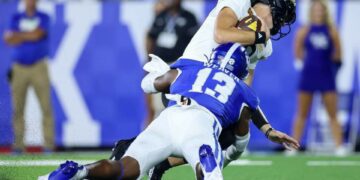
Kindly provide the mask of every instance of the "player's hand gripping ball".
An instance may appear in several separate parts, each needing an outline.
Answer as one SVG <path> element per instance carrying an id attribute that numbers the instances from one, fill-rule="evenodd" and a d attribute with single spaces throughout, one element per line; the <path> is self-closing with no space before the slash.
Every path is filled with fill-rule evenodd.
<path id="1" fill-rule="evenodd" d="M 249 10 L 249 16 L 247 16 L 242 19 L 237 23 L 236 27 L 241 29 L 243 30 L 254 31 L 259 32 L 261 29 L 262 23 L 260 19 L 255 15 L 253 14 L 251 10 Z"/>

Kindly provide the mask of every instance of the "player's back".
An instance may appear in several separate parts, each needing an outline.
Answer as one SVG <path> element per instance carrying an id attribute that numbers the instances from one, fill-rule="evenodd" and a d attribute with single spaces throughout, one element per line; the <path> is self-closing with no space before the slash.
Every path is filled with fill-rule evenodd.
<path id="1" fill-rule="evenodd" d="M 179 70 L 180 74 L 170 88 L 170 94 L 179 94 L 194 99 L 199 104 L 211 111 L 219 120 L 223 127 L 226 127 L 236 122 L 239 118 L 241 109 L 245 106 L 255 109 L 257 108 L 259 101 L 257 97 L 251 89 L 243 82 L 230 72 L 225 70 L 219 70 L 219 67 L 185 59 L 179 59 L 176 64 L 172 65 L 172 68 Z M 170 101 L 170 106 L 176 103 L 171 101 Z"/>

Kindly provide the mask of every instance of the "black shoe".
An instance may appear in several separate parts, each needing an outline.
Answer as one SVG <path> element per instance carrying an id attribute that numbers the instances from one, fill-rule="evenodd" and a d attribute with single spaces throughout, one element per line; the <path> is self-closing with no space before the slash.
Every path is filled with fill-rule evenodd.
<path id="1" fill-rule="evenodd" d="M 112 153 L 109 159 L 112 160 L 120 160 L 123 156 L 128 148 L 131 144 L 136 138 L 136 137 L 133 138 L 124 140 L 120 140 L 116 142 L 114 148 L 112 149 Z"/>
<path id="2" fill-rule="evenodd" d="M 149 179 L 152 180 L 161 180 L 162 177 L 165 172 L 166 171 L 171 168 L 171 167 L 168 160 L 167 159 L 163 161 L 157 165 L 149 171 Z"/>
<path id="3" fill-rule="evenodd" d="M 156 165 L 155 167 L 150 170 L 149 173 L 149 180 L 161 180 L 162 177 L 165 171 L 163 171 L 158 168 L 157 167 Z"/>

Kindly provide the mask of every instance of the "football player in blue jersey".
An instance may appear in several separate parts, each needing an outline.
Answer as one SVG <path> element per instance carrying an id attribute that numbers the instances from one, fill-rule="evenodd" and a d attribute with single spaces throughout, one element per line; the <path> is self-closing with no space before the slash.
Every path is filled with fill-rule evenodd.
<path id="1" fill-rule="evenodd" d="M 287 35 L 290 31 L 283 31 L 282 27 L 289 27 L 288 30 L 290 30 L 290 25 L 296 20 L 296 5 L 294 0 L 219 0 L 217 4 L 209 14 L 205 21 L 193 38 L 184 52 L 182 58 L 190 59 L 195 61 L 206 62 L 211 55 L 212 51 L 220 44 L 225 44 L 229 42 L 236 42 L 246 46 L 249 51 L 250 61 L 248 65 L 249 76 L 245 81 L 249 86 L 252 82 L 255 67 L 259 60 L 265 59 L 271 55 L 272 51 L 272 44 L 269 38 L 269 29 L 272 39 L 276 40 Z M 225 129 L 220 137 L 220 143 L 225 152 L 225 163 L 238 158 L 246 147 L 250 138 L 249 125 L 245 123 L 237 125 L 244 131 L 235 137 L 231 126 Z M 254 32 L 250 32 L 235 28 L 237 22 L 250 14 L 249 12 L 253 13 L 261 20 L 262 24 L 260 32 L 263 38 L 265 32 L 267 38 L 260 40 L 256 40 L 256 33 L 254 37 Z M 183 163 L 180 159 L 169 158 L 169 161 L 164 161 L 155 167 L 151 174 L 151 180 L 160 179 L 164 171 L 172 167 Z M 118 159 L 122 156 L 129 145 L 134 139 L 118 141 L 111 156 L 112 159 Z M 234 147 L 233 145 L 236 140 L 240 141 L 243 145 Z"/>
<path id="2" fill-rule="evenodd" d="M 151 61 L 143 67 L 150 72 L 143 80 L 142 85 L 143 90 L 148 93 L 169 92 L 167 96 L 170 101 L 169 105 L 152 124 L 140 134 L 130 146 L 122 159 L 118 161 L 108 160 L 103 160 L 83 166 L 71 161 L 64 163 L 56 170 L 43 178 L 47 179 L 135 179 L 140 178 L 148 172 L 150 168 L 170 156 L 184 157 L 194 170 L 198 179 L 223 179 L 221 170 L 223 166 L 224 160 L 218 140 L 220 134 L 223 128 L 252 119 L 255 125 L 273 142 L 281 143 L 286 147 L 299 148 L 298 142 L 284 133 L 274 130 L 266 119 L 259 106 L 259 100 L 253 91 L 241 80 L 244 76 L 242 69 L 248 58 L 243 47 L 239 44 L 233 43 L 227 46 L 226 54 L 221 51 L 215 51 L 209 62 L 203 63 L 187 59 L 180 59 L 165 73 L 158 72 L 158 68 L 152 70 Z"/>

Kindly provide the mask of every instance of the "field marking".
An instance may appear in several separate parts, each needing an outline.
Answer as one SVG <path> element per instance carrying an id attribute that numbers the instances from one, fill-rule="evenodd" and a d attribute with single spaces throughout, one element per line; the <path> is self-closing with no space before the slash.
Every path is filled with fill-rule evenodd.
<path id="1" fill-rule="evenodd" d="M 237 160 L 233 161 L 228 165 L 233 166 L 270 166 L 274 163 L 271 161 L 266 161 L 262 160 L 262 161 L 257 160 L 253 160 L 241 159 L 242 160 Z"/>
<path id="2" fill-rule="evenodd" d="M 309 161 L 305 164 L 308 166 L 360 166 L 360 161 Z"/>
<path id="3" fill-rule="evenodd" d="M 0 166 L 9 166 L 13 167 L 16 166 L 57 166 L 65 162 L 64 160 L 0 160 Z M 274 163 L 271 161 L 263 161 L 253 160 L 241 159 L 243 160 L 238 160 L 234 161 L 229 164 L 231 166 L 270 166 Z M 76 162 L 80 164 L 87 164 L 92 163 L 96 160 L 73 160 Z"/>
<path id="4" fill-rule="evenodd" d="M 62 160 L 1 160 L 0 162 L 0 166 L 58 166 L 66 161 Z M 75 160 L 77 163 L 82 164 L 87 164 L 92 163 L 95 161 L 93 160 Z"/>

